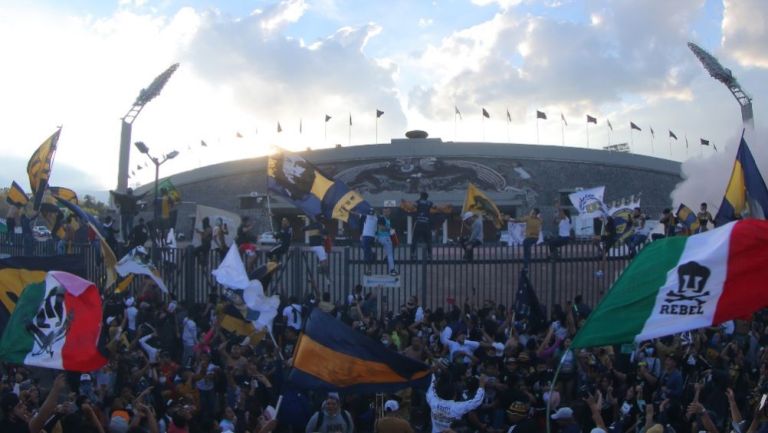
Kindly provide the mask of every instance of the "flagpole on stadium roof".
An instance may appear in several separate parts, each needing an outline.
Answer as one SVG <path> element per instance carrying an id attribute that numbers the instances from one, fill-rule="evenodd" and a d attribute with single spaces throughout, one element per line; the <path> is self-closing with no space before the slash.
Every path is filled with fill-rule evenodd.
<path id="1" fill-rule="evenodd" d="M 586 123 L 586 134 L 587 148 L 590 148 L 589 135 L 589 118 Z"/>

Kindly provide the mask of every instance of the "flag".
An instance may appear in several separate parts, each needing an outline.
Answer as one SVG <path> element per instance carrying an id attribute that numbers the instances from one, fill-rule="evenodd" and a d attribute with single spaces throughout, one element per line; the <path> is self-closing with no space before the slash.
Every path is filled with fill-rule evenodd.
<path id="1" fill-rule="evenodd" d="M 430 370 L 427 365 L 399 354 L 387 348 L 380 343 L 353 329 L 331 316 L 315 308 L 308 318 L 304 331 L 300 336 L 294 352 L 293 367 L 288 377 L 288 383 L 299 389 L 323 389 L 366 394 L 394 392 L 409 387 L 425 389 L 430 381 Z"/>
<path id="2" fill-rule="evenodd" d="M 684 225 L 691 233 L 695 233 L 698 229 L 700 224 L 695 212 L 685 205 L 681 203 L 677 211 L 676 215 L 680 223 Z"/>
<path id="3" fill-rule="evenodd" d="M 279 296 L 265 296 L 261 282 L 257 280 L 250 280 L 247 274 L 236 244 L 234 242 L 219 267 L 211 272 L 217 282 L 225 287 L 225 297 L 240 311 L 241 317 L 251 322 L 257 330 L 267 329 L 271 331 L 273 321 L 276 316 L 280 301 Z"/>
<path id="4" fill-rule="evenodd" d="M 577 191 L 569 195 L 570 201 L 580 214 L 589 217 L 601 217 L 607 209 L 603 201 L 604 196 L 605 186 L 601 186 L 599 187 Z"/>
<path id="5" fill-rule="evenodd" d="M 129 274 L 126 278 L 124 278 L 120 281 L 118 283 L 113 292 L 117 294 L 121 293 L 127 289 L 133 281 L 134 280 L 134 276 L 133 274 Z"/>
<path id="6" fill-rule="evenodd" d="M 29 201 L 27 194 L 23 191 L 22 187 L 13 181 L 11 186 L 8 191 L 6 197 L 6 202 L 9 204 L 18 208 L 23 208 Z"/>
<path id="7" fill-rule="evenodd" d="M 638 126 L 632 122 L 630 122 L 630 125 L 631 129 L 641 131 L 643 130 Z"/>
<path id="8" fill-rule="evenodd" d="M 325 116 L 325 120 L 326 124 L 329 120 L 331 120 L 332 117 L 326 114 Z"/>
<path id="9" fill-rule="evenodd" d="M 377 109 L 376 112 L 376 117 L 379 118 L 384 114 L 384 112 L 380 110 Z"/>
<path id="10" fill-rule="evenodd" d="M 71 371 L 88 372 L 96 370 L 105 365 L 107 360 L 98 350 L 98 343 L 101 332 L 102 312 L 102 305 L 99 291 L 94 284 L 75 275 L 60 271 L 49 271 L 43 282 L 29 284 L 25 286 L 0 340 L 0 359 L 9 363 Z"/>
<path id="11" fill-rule="evenodd" d="M 352 126 L 353 122 L 352 124 L 352 120 L 351 113 L 349 115 L 349 125 Z"/>
<path id="12" fill-rule="evenodd" d="M 159 272 L 154 265 L 149 262 L 149 258 L 146 251 L 142 245 L 134 248 L 116 263 L 116 271 L 121 277 L 125 277 L 130 274 L 145 275 L 151 278 L 158 286 L 162 291 L 168 293 L 168 290 L 161 278 Z"/>
<path id="13" fill-rule="evenodd" d="M 282 132 L 282 128 L 279 121 L 277 123 L 277 132 L 280 133 Z"/>
<path id="14" fill-rule="evenodd" d="M 5 328 L 25 287 L 30 284 L 44 282 L 47 272 L 53 270 L 63 271 L 79 275 L 85 275 L 85 267 L 82 257 L 74 255 L 60 255 L 58 256 L 24 257 L 12 257 L 0 259 L 0 332 Z"/>
<path id="15" fill-rule="evenodd" d="M 490 116 L 488 112 L 485 108 L 482 108 L 482 116 L 486 118 L 490 118 Z"/>
<path id="16" fill-rule="evenodd" d="M 299 129 L 299 133 L 302 134 L 303 132 L 303 121 L 304 120 L 300 119 Z"/>
<path id="17" fill-rule="evenodd" d="M 677 140 L 678 138 L 675 133 L 673 133 L 670 129 L 669 131 L 669 137 L 674 139 Z"/>
<path id="18" fill-rule="evenodd" d="M 455 110 L 455 115 L 458 115 L 460 119 L 462 119 L 462 115 L 458 108 L 456 107 L 458 106 L 454 106 Z"/>
<path id="19" fill-rule="evenodd" d="M 365 215 L 371 207 L 358 192 L 352 190 L 342 182 L 325 175 L 316 167 L 298 155 L 284 152 L 269 156 L 267 173 L 269 190 L 275 193 L 306 213 L 311 219 L 315 220 L 319 217 L 331 218 L 354 224 L 357 218 L 350 219 L 350 210 Z"/>
<path id="20" fill-rule="evenodd" d="M 243 136 L 240 132 L 236 132 L 236 138 L 243 138 Z"/>
<path id="21" fill-rule="evenodd" d="M 710 144 L 709 140 L 706 140 L 702 138 L 700 140 L 701 145 L 707 146 L 711 145 Z"/>
<path id="22" fill-rule="evenodd" d="M 200 143 L 202 147 L 208 147 L 207 143 L 204 140 L 200 140 Z"/>
<path id="23" fill-rule="evenodd" d="M 516 320 L 527 320 L 529 327 L 527 331 L 536 332 L 545 322 L 545 316 L 536 294 L 525 270 L 521 270 L 519 275 L 518 284 L 518 288 L 515 299 L 515 314 Z"/>
<path id="24" fill-rule="evenodd" d="M 506 112 L 506 116 L 508 124 L 509 123 L 511 123 L 512 119 L 511 120 L 511 115 L 507 107 Z"/>
<path id="25" fill-rule="evenodd" d="M 624 243 L 628 238 L 634 234 L 634 228 L 631 222 L 634 209 L 640 206 L 640 197 L 636 198 L 633 195 L 630 199 L 620 200 L 618 204 L 610 207 L 607 213 L 613 217 L 616 235 L 617 243 Z"/>
<path id="26" fill-rule="evenodd" d="M 561 113 L 561 120 L 565 126 L 568 126 L 568 124 L 565 118 L 563 113 Z"/>
<path id="27" fill-rule="evenodd" d="M 546 113 L 545 113 L 541 111 L 537 110 L 536 113 L 536 118 L 538 119 L 542 119 L 546 120 L 547 118 Z"/>
<path id="28" fill-rule="evenodd" d="M 27 171 L 29 177 L 30 185 L 33 197 L 33 209 L 38 210 L 42 202 L 43 195 L 47 186 L 51 172 L 53 160 L 60 134 L 62 128 L 59 128 L 47 139 L 43 142 L 33 154 L 28 162 Z"/>
<path id="29" fill-rule="evenodd" d="M 251 322 L 243 318 L 239 310 L 231 304 L 227 304 L 224 308 L 221 313 L 219 320 L 221 329 L 231 334 L 233 334 L 239 337 L 249 337 L 257 333 L 256 329 Z"/>
<path id="30" fill-rule="evenodd" d="M 655 138 L 655 133 L 652 127 L 649 127 L 652 137 Z"/>
<path id="31" fill-rule="evenodd" d="M 503 222 L 500 211 L 496 205 L 487 195 L 477 188 L 471 181 L 468 186 L 462 210 L 462 214 L 469 211 L 477 215 L 485 216 L 493 222 L 494 226 L 498 229 L 502 228 Z"/>
<path id="32" fill-rule="evenodd" d="M 685 136 L 686 148 L 690 147 L 689 146 L 689 143 L 687 137 L 688 136 Z"/>
<path id="33" fill-rule="evenodd" d="M 607 124 L 610 130 L 613 131 L 613 127 L 610 121 L 610 120 L 607 119 Z"/>
<path id="34" fill-rule="evenodd" d="M 116 270 L 117 260 L 116 256 L 107 242 L 106 239 L 108 233 L 101 223 L 92 215 L 86 212 L 73 202 L 56 197 L 59 202 L 65 207 L 78 216 L 81 222 L 91 228 L 99 239 L 101 253 L 106 271 L 106 275 L 105 288 L 111 287 L 116 282 L 117 278 Z"/>
<path id="35" fill-rule="evenodd" d="M 768 211 L 768 189 L 746 142 L 742 136 L 731 175 L 723 200 L 715 218 L 715 224 L 719 226 L 731 221 L 741 218 L 747 209 L 752 217 L 763 219 Z"/>
<path id="36" fill-rule="evenodd" d="M 251 272 L 248 276 L 249 280 L 259 280 L 261 283 L 265 292 L 267 290 L 271 282 L 272 278 L 275 274 L 280 268 L 280 265 L 277 261 L 270 260 L 265 263 L 259 266 Z"/>
<path id="37" fill-rule="evenodd" d="M 747 316 L 768 305 L 768 299 L 765 295 L 765 282 L 768 278 L 768 252 L 765 248 L 768 237 L 768 222 L 750 219 L 731 223 L 694 236 L 665 238 L 649 243 L 629 265 L 588 318 L 585 324 L 575 337 L 571 346 L 577 348 L 638 342 L 686 331 L 714 326 L 729 320 Z"/>
<path id="38" fill-rule="evenodd" d="M 67 188 L 61 187 L 49 187 L 49 190 L 52 195 L 57 198 L 65 201 L 70 202 L 76 205 L 79 204 L 78 198 L 76 193 L 72 190 Z"/>
<path id="39" fill-rule="evenodd" d="M 590 123 L 597 124 L 597 120 L 596 118 L 589 115 L 586 115 L 587 121 L 587 123 Z M 609 124 L 610 126 L 610 121 Z"/>
<path id="40" fill-rule="evenodd" d="M 168 192 L 168 197 L 175 203 L 181 202 L 181 195 L 172 182 L 169 177 L 160 181 L 158 185 L 158 190 L 162 193 L 163 188 Z"/>

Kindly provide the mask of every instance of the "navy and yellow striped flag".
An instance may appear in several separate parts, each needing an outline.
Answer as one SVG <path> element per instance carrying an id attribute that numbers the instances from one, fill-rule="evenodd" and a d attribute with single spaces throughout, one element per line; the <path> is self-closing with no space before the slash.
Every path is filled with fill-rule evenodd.
<path id="1" fill-rule="evenodd" d="M 318 389 L 365 393 L 378 393 L 393 392 L 408 387 L 427 388 L 430 378 L 430 370 L 427 365 L 406 357 L 388 349 L 378 342 L 354 330 L 333 317 L 315 308 L 311 313 L 294 351 L 293 364 L 288 380 L 292 385 L 300 389 Z"/>
<path id="2" fill-rule="evenodd" d="M 316 167 L 298 155 L 282 152 L 269 157 L 267 173 L 269 190 L 284 198 L 307 214 L 311 219 L 315 220 L 322 216 L 328 219 L 335 219 L 354 224 L 357 218 L 350 219 L 350 211 L 366 215 L 371 207 L 357 191 L 352 190 L 344 183 L 326 176 Z"/>
<path id="3" fill-rule="evenodd" d="M 61 127 L 43 142 L 33 154 L 28 162 L 27 171 L 33 196 L 33 207 L 36 212 L 39 209 L 50 177 L 53 159 L 61 131 Z"/>
<path id="4" fill-rule="evenodd" d="M 503 219 L 501 213 L 496 205 L 484 192 L 477 188 L 474 184 L 470 182 L 466 193 L 462 211 L 464 213 L 470 211 L 478 215 L 484 216 L 493 222 L 494 226 L 499 229 L 503 226 Z"/>
<path id="5" fill-rule="evenodd" d="M 62 187 L 49 187 L 50 194 L 55 197 L 77 205 L 79 205 L 77 194 L 72 190 L 68 188 Z"/>
<path id="6" fill-rule="evenodd" d="M 13 181 L 11 186 L 8 191 L 6 197 L 6 202 L 11 205 L 18 208 L 23 208 L 29 202 L 29 198 L 20 185 Z"/>
<path id="7" fill-rule="evenodd" d="M 691 233 L 696 233 L 700 225 L 699 221 L 695 212 L 684 204 L 681 203 L 677 211 L 677 217 L 681 224 L 683 224 Z"/>
<path id="8" fill-rule="evenodd" d="M 732 172 L 723 200 L 715 218 L 715 225 L 720 226 L 734 220 L 741 219 L 743 213 L 748 209 L 750 214 L 754 218 L 765 219 L 768 208 L 768 189 L 763 178 L 746 142 L 742 136 Z"/>

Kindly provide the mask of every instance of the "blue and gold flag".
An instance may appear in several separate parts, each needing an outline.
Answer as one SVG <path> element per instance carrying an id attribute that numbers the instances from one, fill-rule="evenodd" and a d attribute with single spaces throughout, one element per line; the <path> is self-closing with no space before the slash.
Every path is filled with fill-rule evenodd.
<path id="1" fill-rule="evenodd" d="M 699 221 L 695 212 L 685 205 L 681 203 L 677 211 L 677 217 L 681 224 L 682 224 L 692 233 L 696 233 L 700 225 Z"/>
<path id="2" fill-rule="evenodd" d="M 55 197 L 77 205 L 79 205 L 77 194 L 72 190 L 68 188 L 62 187 L 49 187 L 50 194 Z"/>
<path id="3" fill-rule="evenodd" d="M 327 219 L 335 219 L 352 223 L 358 219 L 350 219 L 350 213 L 367 214 L 371 207 L 357 191 L 352 190 L 344 183 L 326 176 L 316 167 L 298 155 L 282 152 L 269 157 L 267 173 L 269 190 L 284 198 L 303 211 L 311 218 L 315 220 L 322 216 Z"/>
<path id="4" fill-rule="evenodd" d="M 354 330 L 333 317 L 315 308 L 307 320 L 304 331 L 299 338 L 294 354 L 294 363 L 287 380 L 295 387 L 301 389 L 318 389 L 365 393 L 386 393 L 409 387 L 426 389 L 430 379 L 430 370 L 428 366 L 389 349 L 378 342 Z"/>
<path id="5" fill-rule="evenodd" d="M 715 225 L 720 226 L 734 220 L 741 219 L 742 214 L 748 209 L 751 217 L 763 219 L 768 211 L 768 189 L 763 178 L 746 142 L 742 136 L 733 169 L 723 200 L 715 218 Z"/>
<path id="6" fill-rule="evenodd" d="M 8 191 L 6 197 L 6 202 L 11 205 L 18 208 L 23 208 L 29 202 L 29 198 L 20 185 L 13 181 L 11 186 Z"/>
<path id="7" fill-rule="evenodd" d="M 53 158 L 56 150 L 61 128 L 60 128 L 47 139 L 43 142 L 33 154 L 28 162 L 27 171 L 33 196 L 33 206 L 34 210 L 38 210 L 42 202 L 44 192 L 45 192 L 51 172 Z"/>

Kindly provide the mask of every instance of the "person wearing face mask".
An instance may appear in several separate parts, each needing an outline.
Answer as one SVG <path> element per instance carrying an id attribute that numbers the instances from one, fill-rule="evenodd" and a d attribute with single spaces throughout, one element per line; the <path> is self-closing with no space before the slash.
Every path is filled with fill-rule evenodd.
<path id="1" fill-rule="evenodd" d="M 655 355 L 655 349 L 652 342 L 649 341 L 642 344 L 639 349 L 632 354 L 632 361 L 638 363 L 638 377 L 642 380 L 654 385 L 661 375 L 661 362 Z"/>

